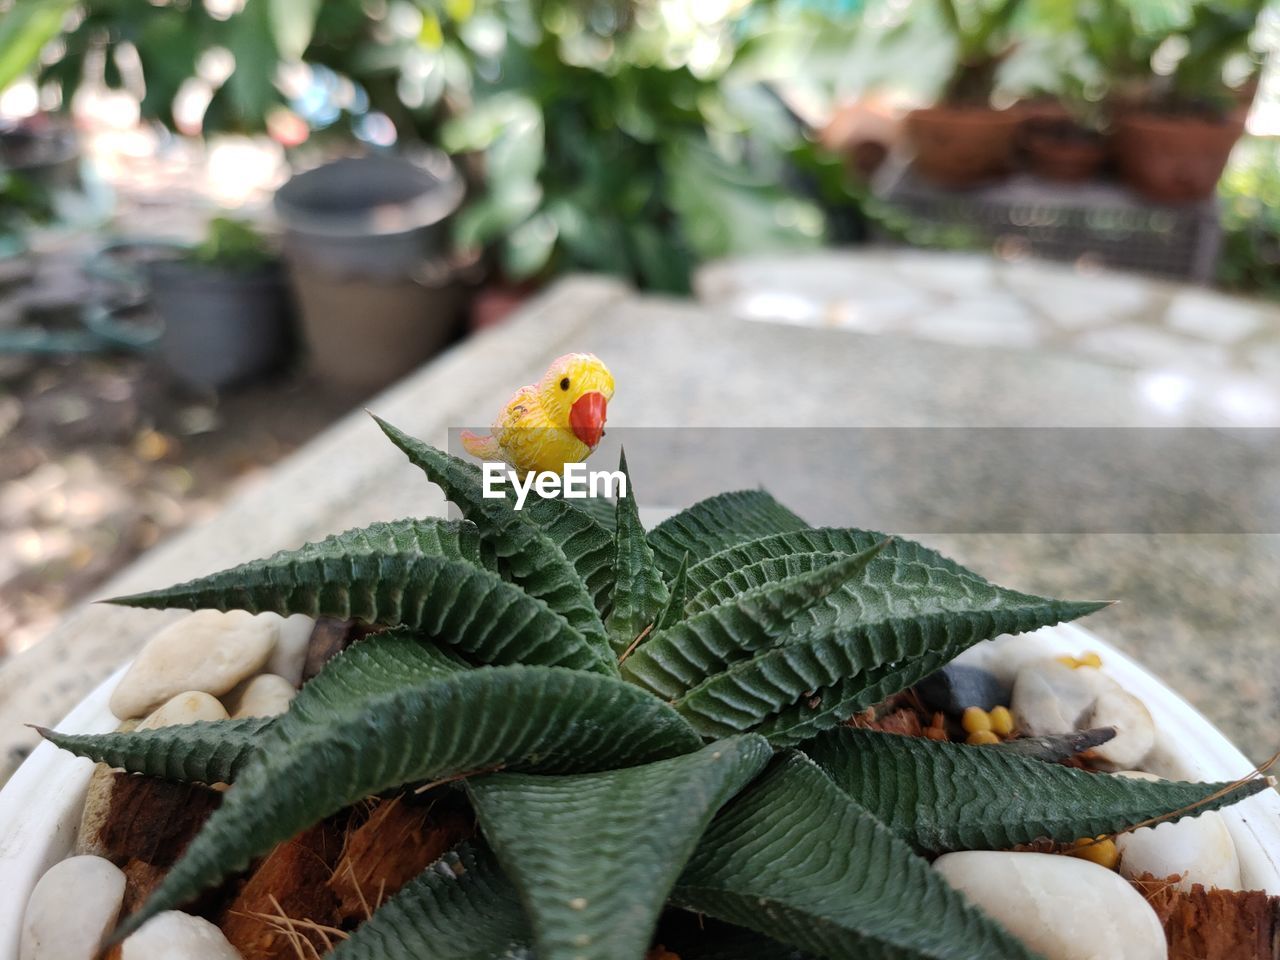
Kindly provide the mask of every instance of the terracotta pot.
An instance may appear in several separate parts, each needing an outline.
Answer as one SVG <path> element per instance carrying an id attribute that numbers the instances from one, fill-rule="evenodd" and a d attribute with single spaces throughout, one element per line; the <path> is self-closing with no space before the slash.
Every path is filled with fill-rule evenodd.
<path id="1" fill-rule="evenodd" d="M 1115 120 L 1114 142 L 1116 159 L 1122 179 L 1131 187 L 1148 198 L 1162 203 L 1184 203 L 1202 200 L 1212 195 L 1233 147 L 1243 132 L 1243 122 L 1239 114 L 1220 120 L 1164 115 L 1135 110 L 1122 112 Z"/>
<path id="2" fill-rule="evenodd" d="M 928 180 L 948 187 L 971 187 L 1006 175 L 1010 171 L 1015 136 L 1019 117 L 1013 112 L 974 107 L 940 107 L 911 111 L 906 118 L 907 137 L 915 151 L 914 169 Z"/>
<path id="3" fill-rule="evenodd" d="M 1101 135 L 1065 119 L 1033 119 L 1020 125 L 1018 139 L 1028 170 L 1047 179 L 1066 182 L 1080 182 L 1091 178 L 1098 172 L 1107 157 L 1107 144 Z"/>

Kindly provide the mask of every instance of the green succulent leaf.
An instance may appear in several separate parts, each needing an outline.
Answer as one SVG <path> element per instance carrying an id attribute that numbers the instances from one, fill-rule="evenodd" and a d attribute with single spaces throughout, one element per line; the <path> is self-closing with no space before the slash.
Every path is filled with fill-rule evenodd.
<path id="1" fill-rule="evenodd" d="M 142 909 L 122 926 L 120 938 L 158 912 L 177 906 L 288 837 L 368 795 L 411 782 L 454 779 L 500 768 L 565 773 L 610 769 L 686 753 L 700 746 L 700 740 L 671 708 L 631 685 L 594 673 L 524 665 L 464 669 L 454 657 L 401 633 L 358 641 L 329 663 L 319 676 L 307 684 L 275 724 L 214 813 Z"/>
<path id="2" fill-rule="evenodd" d="M 515 890 L 490 851 L 466 844 L 442 857 L 375 912 L 373 916 L 328 955 L 329 960 L 489 960 L 516 956 L 521 944 L 529 941 L 528 925 Z"/>
<path id="3" fill-rule="evenodd" d="M 1267 787 L 1265 779 L 1253 779 L 1234 787 L 1225 783 L 1152 782 L 1084 771 L 1009 754 L 1005 751 L 843 727 L 824 734 L 803 749 L 842 790 L 915 847 L 931 853 L 978 849 L 1004 849 L 1040 838 L 1065 841 L 1114 833 L 1159 816 L 1179 820 L 1178 810 L 1199 813 L 1232 804 Z"/>
<path id="4" fill-rule="evenodd" d="M 809 760 L 793 753 L 780 760 L 754 786 L 734 800 L 712 824 L 675 888 L 673 900 L 689 909 L 715 916 L 831 960 L 875 960 L 1004 958 L 1030 960 L 1034 955 L 993 921 L 973 907 L 903 841 L 840 790 Z"/>
<path id="5" fill-rule="evenodd" d="M 668 697 L 705 737 L 721 737 L 748 730 L 764 734 L 777 747 L 793 745 L 898 691 L 912 685 L 978 641 L 1001 634 L 1029 631 L 1091 613 L 1104 604 L 1059 601 L 1000 588 L 920 545 L 893 540 L 860 573 L 794 615 L 770 646 L 723 658 L 722 670 L 694 644 L 684 643 L 680 651 L 652 650 L 663 655 L 663 666 L 694 684 L 673 694 L 671 685 L 650 688 Z M 876 543 L 876 534 L 858 530 L 826 529 L 786 533 L 730 547 L 689 569 L 689 579 L 698 591 L 686 606 L 689 623 L 770 585 L 809 575 Z M 648 666 L 643 659 L 623 669 Z"/>
<path id="6" fill-rule="evenodd" d="M 689 556 L 686 552 L 669 588 L 669 600 L 657 619 L 655 629 L 661 631 L 673 626 L 685 618 L 685 607 L 688 596 L 688 574 Z"/>
<path id="7" fill-rule="evenodd" d="M 894 539 L 859 577 L 850 580 L 793 620 L 789 636 L 803 638 L 818 628 L 967 612 L 990 614 L 995 634 L 1025 632 L 1053 623 L 1075 619 L 1102 608 L 1106 603 L 1058 601 L 1003 588 L 918 543 Z M 882 534 L 850 528 L 824 528 L 785 533 L 736 545 L 710 557 L 688 571 L 693 595 L 687 606 L 690 615 L 722 603 L 743 592 L 826 565 L 839 556 L 859 553 L 886 539 Z"/>
<path id="8" fill-rule="evenodd" d="M 883 546 L 883 542 L 859 554 L 834 557 L 831 563 L 791 577 L 760 585 L 650 636 L 623 664 L 623 676 L 666 699 L 677 699 L 732 664 L 772 647 L 798 616 L 852 578 L 858 577 Z"/>
<path id="9" fill-rule="evenodd" d="M 437 484 L 468 519 L 476 523 L 507 566 L 511 577 L 531 596 L 541 600 L 590 640 L 602 661 L 614 664 L 598 605 L 604 603 L 613 557 L 613 541 L 608 531 L 586 513 L 557 498 L 530 497 L 522 510 L 516 510 L 510 498 L 484 498 L 481 472 L 474 464 L 450 455 L 403 433 L 392 425 L 376 417 L 379 427 L 431 481 Z"/>
<path id="10" fill-rule="evenodd" d="M 704 737 L 718 737 L 748 730 L 762 732 L 761 723 L 802 701 L 806 731 L 814 732 L 836 725 L 857 712 L 917 682 L 973 644 L 1005 632 L 1006 611 L 935 614 L 816 629 L 811 635 L 759 653 L 711 676 L 672 702 Z M 795 742 L 789 730 L 782 740 L 770 738 L 777 746 Z M 1054 623 L 1055 602 L 1049 601 L 1049 623 Z"/>
<path id="11" fill-rule="evenodd" d="M 948 649 L 929 651 L 918 658 L 901 663 L 886 664 L 802 694 L 800 699 L 769 717 L 754 725 L 754 732 L 766 737 L 777 750 L 798 745 L 892 695 L 912 686 L 950 661 L 960 651 Z"/>
<path id="12" fill-rule="evenodd" d="M 77 755 L 127 771 L 177 781 L 207 783 L 230 783 L 261 743 L 265 732 L 275 719 L 269 716 L 240 719 L 191 723 L 154 729 L 96 735 L 77 735 L 39 728 L 40 735 L 55 745 Z"/>
<path id="13" fill-rule="evenodd" d="M 361 620 L 374 625 L 404 625 L 451 644 L 469 656 L 486 663 L 533 663 L 617 674 L 612 656 L 602 661 L 595 646 L 547 605 L 482 566 L 479 532 L 469 521 L 408 520 L 351 531 L 172 587 L 109 601 L 136 607 L 268 611 Z"/>
<path id="14" fill-rule="evenodd" d="M 701 501 L 660 523 L 648 535 L 660 570 L 669 578 L 674 576 L 687 552 L 696 563 L 734 544 L 778 533 L 808 529 L 805 522 L 763 490 L 750 490 L 723 493 Z"/>
<path id="15" fill-rule="evenodd" d="M 616 654 L 623 654 L 648 626 L 653 625 L 670 600 L 670 593 L 654 561 L 654 554 L 646 539 L 623 452 L 618 469 L 627 477 L 626 495 L 619 498 L 616 505 L 614 580 L 611 609 L 606 625 Z"/>
<path id="16" fill-rule="evenodd" d="M 708 745 L 698 752 L 630 768 L 577 776 L 555 777 L 499 773 L 470 781 L 468 787 L 482 830 L 519 890 L 532 924 L 538 956 L 544 960 L 644 960 L 657 919 L 671 887 L 715 812 L 763 768 L 773 752 L 762 738 L 747 736 Z"/>
<path id="17" fill-rule="evenodd" d="M 616 519 L 616 505 L 614 501 L 605 497 L 587 497 L 561 500 L 573 508 L 585 513 L 605 530 L 610 533 L 614 532 Z"/>

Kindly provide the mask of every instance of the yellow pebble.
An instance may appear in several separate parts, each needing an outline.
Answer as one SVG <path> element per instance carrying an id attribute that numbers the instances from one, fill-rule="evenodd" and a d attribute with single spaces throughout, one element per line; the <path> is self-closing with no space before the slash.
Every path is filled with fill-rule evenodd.
<path id="1" fill-rule="evenodd" d="M 969 734 L 965 742 L 971 745 L 986 745 L 999 743 L 1000 739 L 996 734 L 989 730 L 979 730 Z"/>
<path id="2" fill-rule="evenodd" d="M 1086 838 L 1082 838 L 1075 841 L 1073 850 L 1068 851 L 1069 855 L 1081 858 L 1097 864 L 1107 869 L 1115 869 L 1119 859 L 1119 854 L 1115 842 L 1109 838 L 1099 838 L 1095 841 Z"/>
<path id="3" fill-rule="evenodd" d="M 989 712 L 989 718 L 992 731 L 1001 736 L 1010 736 L 1014 729 L 1014 722 L 1011 713 L 1005 706 L 997 705 Z"/>
<path id="4" fill-rule="evenodd" d="M 1098 653 L 1090 650 L 1081 656 L 1078 661 L 1079 665 L 1097 668 L 1102 667 L 1102 660 Z"/>
<path id="5" fill-rule="evenodd" d="M 1055 658 L 1056 661 L 1071 669 L 1075 669 L 1081 665 L 1079 661 L 1074 657 L 1070 655 L 1060 655 Z"/>
<path id="6" fill-rule="evenodd" d="M 991 719 L 987 712 L 979 707 L 972 706 L 965 709 L 962 715 L 961 723 L 964 730 L 968 733 L 973 734 L 981 731 L 990 732 L 992 728 Z"/>

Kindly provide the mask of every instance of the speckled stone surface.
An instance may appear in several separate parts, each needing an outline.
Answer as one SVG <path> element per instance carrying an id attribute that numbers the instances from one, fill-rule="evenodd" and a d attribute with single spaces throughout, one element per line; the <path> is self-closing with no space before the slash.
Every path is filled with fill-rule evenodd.
<path id="1" fill-rule="evenodd" d="M 554 356 L 569 350 L 593 350 L 610 363 L 619 387 L 609 415 L 610 444 L 645 427 L 645 462 L 629 454 L 641 503 L 683 505 L 688 484 L 678 468 L 693 427 L 773 428 L 770 443 L 783 442 L 795 428 L 1018 426 L 1161 426 L 1217 423 L 1216 408 L 1193 390 L 1175 414 L 1149 401 L 1139 370 L 1049 348 L 1012 351 L 770 323 L 745 324 L 725 310 L 634 294 L 604 279 L 570 279 L 531 304 L 514 324 L 468 341 L 368 404 L 370 409 L 431 442 L 444 444 L 450 427 L 484 425 L 515 386 L 532 380 Z M 1280 699 L 1280 536 L 973 533 L 919 536 L 1001 583 L 1056 595 L 1122 600 L 1085 624 L 1119 647 L 1138 656 L 1259 760 L 1276 749 Z M 104 595 L 158 587 L 373 520 L 443 512 L 443 498 L 383 437 L 363 413 L 354 413 L 278 467 L 208 523 L 163 543 L 104 588 Z M 172 615 L 97 605 L 78 609 L 45 641 L 0 667 L 0 780 L 33 742 L 21 723 L 53 723 Z M 851 473 L 841 470 L 790 505 L 808 516 L 826 516 L 857 494 Z M 768 483 L 788 468 L 780 457 L 747 458 L 736 472 L 739 487 Z M 951 477 L 932 478 L 943 498 Z M 743 443 L 759 443 L 759 430 L 742 433 Z M 843 522 L 861 523 L 852 505 Z"/>

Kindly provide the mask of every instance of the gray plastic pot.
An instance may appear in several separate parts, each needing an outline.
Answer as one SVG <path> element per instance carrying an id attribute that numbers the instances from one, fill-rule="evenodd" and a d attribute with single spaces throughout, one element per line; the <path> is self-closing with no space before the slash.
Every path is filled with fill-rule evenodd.
<path id="1" fill-rule="evenodd" d="M 466 293 L 449 262 L 448 220 L 463 200 L 464 184 L 450 160 L 441 153 L 431 152 L 414 159 L 380 156 L 339 160 L 295 176 L 276 192 L 275 208 L 285 230 L 284 248 L 312 371 L 328 383 L 341 388 L 370 391 L 398 379 L 434 355 L 456 335 Z"/>
<path id="2" fill-rule="evenodd" d="M 158 347 L 165 364 L 183 383 L 200 388 L 221 388 L 266 372 L 282 364 L 290 349 L 289 303 L 282 273 L 277 264 L 248 273 L 174 260 L 154 262 L 147 267 L 154 306 L 164 324 Z"/>
<path id="3" fill-rule="evenodd" d="M 273 205 L 285 229 L 286 256 L 315 268 L 342 276 L 381 277 L 411 277 L 424 262 L 443 258 L 448 252 L 447 220 L 460 206 L 465 189 L 462 179 L 447 155 L 432 151 L 415 158 L 380 156 L 341 159 L 291 177 L 276 193 Z"/>
<path id="4" fill-rule="evenodd" d="M 459 329 L 469 291 L 450 270 L 442 269 L 435 277 L 422 270 L 417 276 L 393 277 L 338 276 L 296 259 L 289 264 L 290 278 L 299 307 L 301 329 L 306 343 L 311 371 L 328 384 L 351 391 L 371 392 L 408 374 L 451 342 Z"/>

